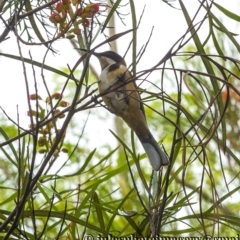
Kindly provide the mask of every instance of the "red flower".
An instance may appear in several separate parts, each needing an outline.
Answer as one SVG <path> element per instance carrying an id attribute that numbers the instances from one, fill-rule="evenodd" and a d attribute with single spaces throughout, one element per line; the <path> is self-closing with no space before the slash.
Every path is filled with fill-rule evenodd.
<path id="1" fill-rule="evenodd" d="M 87 8 L 82 8 L 78 9 L 78 16 L 81 16 L 83 18 L 92 18 L 95 13 L 99 12 L 99 5 L 101 5 L 97 3 L 95 4 L 91 3 L 93 4 L 89 4 L 85 7 Z"/>
<path id="2" fill-rule="evenodd" d="M 61 23 L 65 21 L 66 17 L 66 13 L 61 13 L 61 15 L 57 12 L 53 12 L 51 16 L 50 15 L 49 20 L 55 24 L 57 23 Z"/>
<path id="3" fill-rule="evenodd" d="M 63 8 L 63 3 L 62 2 L 58 2 L 55 7 L 55 9 L 57 12 L 61 12 Z"/>
<path id="4" fill-rule="evenodd" d="M 100 4 L 98 3 L 90 3 L 92 4 L 88 4 L 85 9 L 87 13 L 88 12 L 90 11 L 94 13 L 95 13 L 99 12 L 99 8 Z"/>
<path id="5" fill-rule="evenodd" d="M 84 12 L 84 8 L 79 8 L 78 11 L 78 16 L 81 16 L 83 13 Z"/>

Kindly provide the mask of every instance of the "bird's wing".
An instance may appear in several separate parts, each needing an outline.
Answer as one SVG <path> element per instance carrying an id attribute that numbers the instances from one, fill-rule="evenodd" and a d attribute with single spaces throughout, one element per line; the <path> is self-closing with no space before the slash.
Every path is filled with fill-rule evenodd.
<path id="1" fill-rule="evenodd" d="M 140 109 L 143 114 L 145 118 L 146 121 L 146 117 L 144 107 L 140 94 L 138 90 L 139 89 L 137 85 L 135 80 L 134 79 L 133 83 L 136 89 L 136 91 L 138 95 L 139 102 L 140 106 Z M 131 78 L 133 77 L 131 73 L 128 71 L 129 74 Z"/>
<path id="2" fill-rule="evenodd" d="M 140 102 L 139 101 L 140 105 L 140 109 L 142 112 L 145 118 L 146 121 L 146 118 L 145 111 L 144 107 L 140 94 L 138 90 L 138 88 L 135 81 L 134 80 L 134 84 L 136 88 L 137 92 L 139 96 Z"/>

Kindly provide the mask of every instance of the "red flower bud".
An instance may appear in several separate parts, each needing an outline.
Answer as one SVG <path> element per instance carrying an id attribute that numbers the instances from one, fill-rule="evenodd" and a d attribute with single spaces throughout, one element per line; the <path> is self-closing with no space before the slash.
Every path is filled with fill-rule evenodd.
<path id="1" fill-rule="evenodd" d="M 66 107 L 70 104 L 69 103 L 63 100 L 64 101 L 60 101 L 58 105 L 58 106 L 62 107 Z"/>
<path id="2" fill-rule="evenodd" d="M 29 97 L 30 100 L 34 100 L 38 99 L 41 100 L 42 99 L 39 95 L 35 94 L 31 94 Z"/>
<path id="3" fill-rule="evenodd" d="M 76 11 L 78 11 L 78 16 L 81 16 L 83 14 L 84 10 L 83 8 L 80 8 Z"/>
<path id="4" fill-rule="evenodd" d="M 98 3 L 96 3 L 92 5 L 92 11 L 95 13 L 99 12 L 99 8 L 100 4 Z"/>
<path id="5" fill-rule="evenodd" d="M 62 11 L 63 7 L 63 3 L 59 2 L 58 2 L 55 7 L 55 9 L 58 13 Z"/>
<path id="6" fill-rule="evenodd" d="M 62 98 L 62 94 L 57 92 L 53 93 L 50 97 L 47 97 L 45 101 L 47 102 L 45 103 L 50 103 L 51 98 L 52 99 L 56 99 L 57 100 Z"/>
<path id="7" fill-rule="evenodd" d="M 57 23 L 60 23 L 62 21 L 62 17 L 58 14 L 56 14 L 55 13 L 54 18 Z"/>
<path id="8" fill-rule="evenodd" d="M 99 4 L 89 4 L 85 7 L 87 8 L 82 8 L 78 9 L 78 16 L 81 16 L 83 19 L 88 18 L 92 18 L 95 13 L 99 12 Z"/>
<path id="9" fill-rule="evenodd" d="M 67 14 L 65 10 L 61 10 L 58 14 L 58 12 L 53 12 L 51 16 L 50 15 L 49 20 L 55 24 L 60 23 L 62 23 L 66 20 Z"/>
<path id="10" fill-rule="evenodd" d="M 37 99 L 37 95 L 35 94 L 31 94 L 29 97 L 30 100 L 36 100 Z"/>
<path id="11" fill-rule="evenodd" d="M 81 35 L 81 29 L 77 28 L 76 29 L 75 27 L 73 32 L 77 35 Z"/>
<path id="12" fill-rule="evenodd" d="M 62 97 L 61 93 L 55 92 L 57 93 L 52 94 L 52 97 L 55 99 L 61 99 Z"/>
<path id="13" fill-rule="evenodd" d="M 55 19 L 55 13 L 51 13 L 53 14 L 49 17 L 49 19 L 52 23 L 57 24 L 57 21 Z"/>

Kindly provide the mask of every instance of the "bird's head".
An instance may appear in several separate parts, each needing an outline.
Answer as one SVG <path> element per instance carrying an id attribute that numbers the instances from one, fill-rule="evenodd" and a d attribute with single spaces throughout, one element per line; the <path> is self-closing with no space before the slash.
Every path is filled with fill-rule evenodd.
<path id="1" fill-rule="evenodd" d="M 120 64 L 126 66 L 126 62 L 125 61 L 120 55 L 113 51 L 107 51 L 105 52 L 99 53 L 93 52 L 93 55 L 97 57 L 100 63 L 102 70 L 109 66 L 113 64 Z"/>

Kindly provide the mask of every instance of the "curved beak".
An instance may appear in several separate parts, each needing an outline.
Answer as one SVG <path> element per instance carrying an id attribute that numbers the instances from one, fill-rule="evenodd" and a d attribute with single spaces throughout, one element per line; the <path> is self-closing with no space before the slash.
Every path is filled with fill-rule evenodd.
<path id="1" fill-rule="evenodd" d="M 94 52 L 94 50 L 88 51 L 87 49 L 77 48 L 77 49 L 86 53 L 92 54 L 93 55 L 97 57 L 99 57 L 99 54 Z"/>

